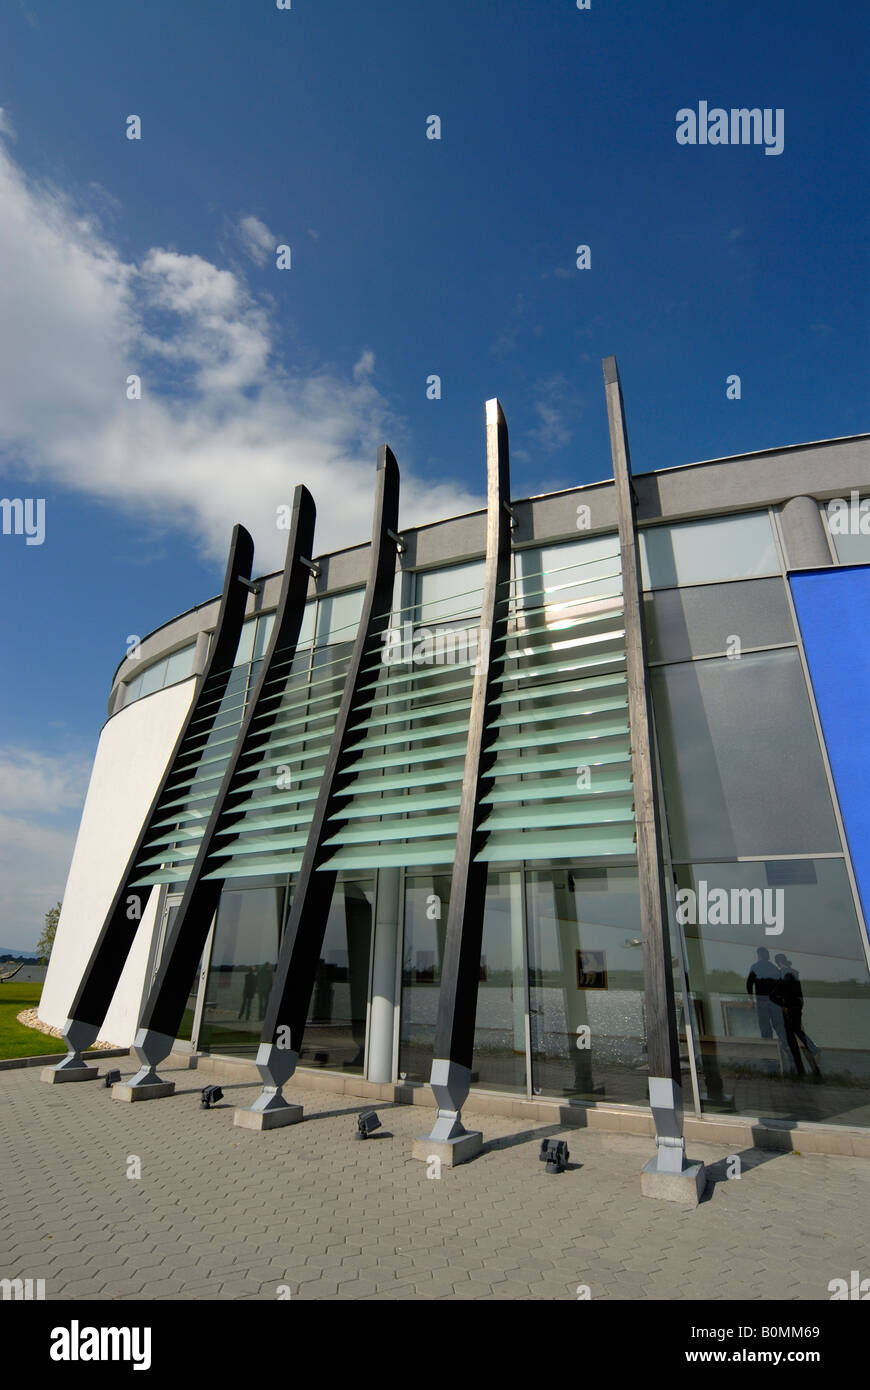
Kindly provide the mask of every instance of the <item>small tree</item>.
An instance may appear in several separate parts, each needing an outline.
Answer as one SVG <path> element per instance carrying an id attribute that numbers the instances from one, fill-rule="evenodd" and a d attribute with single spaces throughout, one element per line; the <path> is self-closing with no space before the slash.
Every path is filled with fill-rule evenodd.
<path id="1" fill-rule="evenodd" d="M 41 963 L 47 965 L 54 942 L 62 904 L 59 900 L 56 905 L 45 914 L 45 925 L 43 933 L 37 944 L 37 948 L 41 956 Z"/>

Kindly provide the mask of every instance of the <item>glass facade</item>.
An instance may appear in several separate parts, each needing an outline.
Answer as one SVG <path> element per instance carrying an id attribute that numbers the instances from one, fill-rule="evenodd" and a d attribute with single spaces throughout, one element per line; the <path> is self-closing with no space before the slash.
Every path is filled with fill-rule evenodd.
<path id="1" fill-rule="evenodd" d="M 870 1124 L 870 978 L 827 770 L 770 516 L 755 512 L 643 529 L 642 576 L 668 879 L 672 884 L 671 950 L 686 1109 L 695 1093 L 701 1110 L 844 1124 Z M 647 1105 L 647 1051 L 618 538 L 610 534 L 514 552 L 506 635 L 497 656 L 494 735 L 478 858 L 489 864 L 474 1043 L 473 1085 L 507 1094 Z M 427 1082 L 433 1054 L 471 689 L 478 652 L 483 562 L 476 560 L 407 576 L 397 587 L 389 652 L 380 662 L 323 862 L 339 874 L 312 993 L 301 1064 L 365 1075 L 379 881 L 394 873 L 398 888 L 394 1067 L 398 1078 Z M 188 1014 L 201 1013 L 197 1043 L 203 1050 L 255 1055 L 293 887 L 362 604 L 359 588 L 308 604 L 303 635 L 243 818 L 231 827 L 203 999 L 193 989 Z M 248 620 L 226 704 L 208 744 L 217 774 L 229 750 L 268 642 L 272 614 Z M 155 879 L 164 882 L 195 853 L 195 838 L 183 814 Z M 189 787 L 189 814 L 208 815 L 208 793 L 201 768 Z"/>

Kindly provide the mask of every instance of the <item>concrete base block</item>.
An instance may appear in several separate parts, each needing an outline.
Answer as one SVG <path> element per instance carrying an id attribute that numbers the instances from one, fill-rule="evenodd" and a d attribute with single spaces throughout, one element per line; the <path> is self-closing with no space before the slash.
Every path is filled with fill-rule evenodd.
<path id="1" fill-rule="evenodd" d="M 303 1118 L 303 1107 L 299 1105 L 290 1104 L 274 1110 L 258 1111 L 248 1108 L 235 1108 L 233 1125 L 257 1131 L 268 1130 L 300 1122 Z"/>
<path id="2" fill-rule="evenodd" d="M 48 1084 L 58 1084 L 70 1082 L 87 1081 L 97 1079 L 99 1075 L 99 1069 L 95 1066 L 85 1066 L 59 1070 L 52 1066 L 43 1067 L 40 1074 L 40 1080 Z"/>
<path id="3" fill-rule="evenodd" d="M 164 1082 L 134 1086 L 128 1083 L 114 1083 L 111 1089 L 113 1099 L 128 1102 L 135 1102 L 165 1097 L 175 1093 L 175 1082 Z"/>
<path id="4" fill-rule="evenodd" d="M 417 1137 L 413 1142 L 412 1157 L 425 1162 L 432 1157 L 439 1158 L 443 1166 L 453 1167 L 469 1160 L 481 1151 L 483 1142 L 482 1131 L 469 1131 L 450 1140 L 444 1141 L 433 1141 L 430 1136 Z"/>
<path id="5" fill-rule="evenodd" d="M 641 1175 L 641 1192 L 645 1196 L 678 1202 L 694 1206 L 698 1204 L 705 1190 L 706 1184 L 706 1171 L 703 1163 L 689 1163 L 681 1173 L 665 1173 L 657 1170 L 655 1157 L 643 1169 Z"/>

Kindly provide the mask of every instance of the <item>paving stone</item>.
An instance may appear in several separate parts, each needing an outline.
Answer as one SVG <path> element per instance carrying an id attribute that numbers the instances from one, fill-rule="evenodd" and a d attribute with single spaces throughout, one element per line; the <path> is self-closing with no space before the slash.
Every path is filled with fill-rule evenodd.
<path id="1" fill-rule="evenodd" d="M 353 1144 L 347 1117 L 372 1101 L 343 1094 L 333 1107 L 320 1093 L 293 1086 L 308 1118 L 298 1131 L 253 1137 L 202 1118 L 192 1104 L 148 1108 L 147 1118 L 83 1094 L 51 1111 L 33 1103 L 38 1077 L 21 1068 L 0 1074 L 0 1146 L 7 1174 L 0 1204 L 7 1277 L 45 1277 L 47 1298 L 199 1300 L 276 1299 L 279 1284 L 289 1285 L 294 1299 L 576 1301 L 576 1285 L 589 1285 L 593 1299 L 827 1299 L 830 1278 L 870 1267 L 870 1233 L 856 1217 L 870 1206 L 870 1157 L 742 1151 L 741 1179 L 715 1182 L 702 1205 L 690 1212 L 641 1197 L 638 1175 L 651 1150 L 648 1138 L 593 1130 L 565 1130 L 577 1168 L 555 1183 L 543 1177 L 537 1160 L 539 1132 L 554 1133 L 553 1123 L 495 1115 L 465 1116 L 496 1144 L 480 1159 L 430 1180 L 410 1156 L 410 1144 L 424 1122 L 417 1106 L 389 1110 L 390 1143 Z M 723 1176 L 727 1145 L 690 1144 L 691 1152 Z M 124 1178 L 127 1154 L 141 1154 L 144 1178 L 134 1183 Z M 522 1134 L 531 1136 L 504 1148 L 496 1143 Z"/>

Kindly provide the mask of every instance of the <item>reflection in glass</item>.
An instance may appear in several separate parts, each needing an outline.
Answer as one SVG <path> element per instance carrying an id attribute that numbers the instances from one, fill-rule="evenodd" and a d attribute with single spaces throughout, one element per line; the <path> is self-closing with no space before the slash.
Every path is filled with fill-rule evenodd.
<path id="1" fill-rule="evenodd" d="M 224 887 L 218 908 L 200 1032 L 200 1046 L 205 1050 L 234 1054 L 255 1055 L 272 985 L 277 959 L 285 894 L 284 887 L 264 887 L 239 889 Z"/>
<path id="2" fill-rule="evenodd" d="M 339 880 L 334 890 L 325 934 L 315 975 L 314 987 L 299 1064 L 362 1074 L 364 1068 L 370 955 L 372 934 L 374 889 L 372 880 Z"/>
<path id="3" fill-rule="evenodd" d="M 744 655 L 737 659 L 719 658 L 653 669 L 651 678 L 671 848 L 675 860 L 729 858 L 743 855 L 836 852 L 840 847 L 820 749 L 798 652 L 785 649 Z"/>
<path id="4" fill-rule="evenodd" d="M 532 1078 L 535 1093 L 645 1103 L 647 1091 L 643 988 L 637 872 L 629 867 L 543 869 L 527 873 Z"/>
<path id="5" fill-rule="evenodd" d="M 863 1125 L 870 1123 L 870 978 L 860 941 L 859 928 L 843 860 L 829 859 L 697 864 L 676 869 L 678 919 L 685 938 L 690 993 L 697 1032 L 697 1048 L 706 1108 L 775 1118 Z"/>
<path id="6" fill-rule="evenodd" d="M 762 512 L 661 526 L 643 527 L 639 533 L 641 568 L 643 587 L 649 589 L 714 582 L 779 574 L 781 570 L 768 513 Z"/>
<path id="7" fill-rule="evenodd" d="M 487 887 L 474 1039 L 473 1082 L 487 1089 L 526 1093 L 525 1032 L 526 1004 L 521 876 L 519 872 L 490 873 Z M 450 875 L 415 875 L 406 879 L 402 988 L 402 1004 L 399 1072 L 412 1080 L 428 1082 L 432 1060 L 449 899 Z"/>

